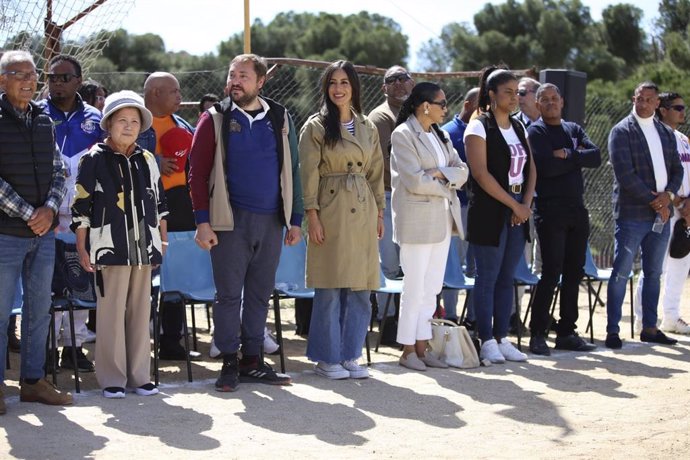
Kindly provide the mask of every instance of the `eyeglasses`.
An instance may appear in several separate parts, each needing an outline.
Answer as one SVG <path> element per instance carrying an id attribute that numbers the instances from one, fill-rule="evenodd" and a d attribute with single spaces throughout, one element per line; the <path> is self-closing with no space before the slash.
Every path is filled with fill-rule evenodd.
<path id="1" fill-rule="evenodd" d="M 15 71 L 8 71 L 3 73 L 3 75 L 13 76 L 11 77 L 16 80 L 21 81 L 38 80 L 38 73 L 34 71 L 33 72 Z"/>
<path id="2" fill-rule="evenodd" d="M 441 107 L 441 109 L 445 109 L 447 106 L 447 102 L 446 100 L 442 100 L 440 101 L 429 101 L 430 105 L 431 104 L 437 105 Z"/>
<path id="3" fill-rule="evenodd" d="M 682 112 L 685 111 L 686 107 L 687 106 L 680 104 L 676 104 L 678 105 L 672 105 L 668 106 L 668 109 L 672 109 L 678 112 Z"/>
<path id="4" fill-rule="evenodd" d="M 529 93 L 535 93 L 535 91 L 533 90 L 520 89 L 517 91 L 517 95 L 523 97 L 527 95 Z"/>
<path id="5" fill-rule="evenodd" d="M 407 73 L 402 73 L 400 74 L 396 74 L 385 78 L 384 81 L 385 84 L 390 85 L 396 83 L 403 83 L 411 79 L 411 76 Z"/>
<path id="6" fill-rule="evenodd" d="M 49 74 L 47 75 L 50 82 L 53 83 L 61 82 L 66 83 L 70 82 L 74 77 L 78 78 L 79 76 L 75 74 L 65 73 L 63 74 Z"/>

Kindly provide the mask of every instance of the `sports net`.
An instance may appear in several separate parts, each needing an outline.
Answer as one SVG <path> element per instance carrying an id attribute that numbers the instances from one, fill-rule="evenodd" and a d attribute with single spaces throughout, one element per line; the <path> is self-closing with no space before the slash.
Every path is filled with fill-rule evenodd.
<path id="1" fill-rule="evenodd" d="M 0 47 L 5 50 L 13 50 L 22 49 L 31 52 L 36 60 L 37 69 L 44 69 L 50 58 L 58 54 L 68 54 L 78 58 L 84 70 L 88 69 L 95 60 L 110 38 L 111 32 L 118 28 L 127 13 L 131 8 L 135 0 L 0 0 Z"/>

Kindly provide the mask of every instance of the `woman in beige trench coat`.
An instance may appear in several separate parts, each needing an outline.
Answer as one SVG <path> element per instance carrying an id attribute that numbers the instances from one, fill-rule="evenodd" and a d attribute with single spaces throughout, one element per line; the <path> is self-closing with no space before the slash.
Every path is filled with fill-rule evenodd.
<path id="1" fill-rule="evenodd" d="M 369 377 L 367 369 L 358 364 L 371 314 L 369 300 L 370 290 L 380 287 L 377 239 L 383 236 L 383 209 L 385 205 L 383 182 L 383 161 L 377 129 L 361 112 L 359 79 L 353 65 L 346 61 L 336 61 L 327 67 L 321 79 L 321 107 L 319 112 L 311 116 L 302 129 L 299 146 L 303 192 L 308 226 L 308 241 L 306 279 L 308 286 L 316 289 L 306 356 L 317 363 L 315 370 L 317 374 L 333 379 Z"/>

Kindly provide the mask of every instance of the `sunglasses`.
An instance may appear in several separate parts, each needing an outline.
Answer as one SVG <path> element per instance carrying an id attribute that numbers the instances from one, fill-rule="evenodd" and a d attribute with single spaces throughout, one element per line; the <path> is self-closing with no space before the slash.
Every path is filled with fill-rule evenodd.
<path id="1" fill-rule="evenodd" d="M 517 95 L 523 97 L 527 95 L 528 93 L 532 93 L 536 92 L 533 90 L 529 90 L 521 89 L 517 91 Z"/>
<path id="2" fill-rule="evenodd" d="M 65 73 L 63 74 L 49 74 L 47 75 L 50 82 L 53 83 L 61 82 L 66 83 L 70 82 L 73 78 L 78 78 L 79 76 L 75 74 Z"/>
<path id="3" fill-rule="evenodd" d="M 411 76 L 407 73 L 404 73 L 400 74 L 392 75 L 390 76 L 385 78 L 384 81 L 385 84 L 390 85 L 396 83 L 403 83 L 411 79 Z"/>
<path id="4" fill-rule="evenodd" d="M 686 107 L 687 106 L 680 104 L 676 104 L 678 105 L 672 105 L 668 106 L 668 109 L 672 109 L 678 112 L 682 112 L 685 111 Z"/>
<path id="5" fill-rule="evenodd" d="M 33 72 L 15 71 L 7 71 L 2 74 L 5 75 L 11 76 L 14 80 L 21 81 L 38 80 L 38 73 L 34 71 Z"/>
<path id="6" fill-rule="evenodd" d="M 429 101 L 430 104 L 438 105 L 439 106 L 443 109 L 445 109 L 447 106 L 447 101 L 445 100 L 441 100 L 443 101 Z"/>

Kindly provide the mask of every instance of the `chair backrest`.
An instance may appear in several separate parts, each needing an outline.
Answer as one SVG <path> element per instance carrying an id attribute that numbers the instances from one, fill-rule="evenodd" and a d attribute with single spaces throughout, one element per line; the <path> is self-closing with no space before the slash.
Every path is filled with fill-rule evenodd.
<path id="1" fill-rule="evenodd" d="M 585 275 L 596 277 L 598 273 L 598 268 L 595 263 L 593 257 L 589 243 L 588 242 L 586 249 L 586 256 L 585 260 L 584 271 Z"/>
<path id="2" fill-rule="evenodd" d="M 525 257 L 523 256 L 519 258 L 514 277 L 514 282 L 517 284 L 536 285 L 539 280 L 538 276 L 536 275 L 530 270 Z"/>
<path id="3" fill-rule="evenodd" d="M 160 288 L 161 294 L 176 292 L 191 300 L 208 301 L 213 301 L 216 290 L 214 282 L 210 253 L 198 247 L 195 241 L 195 232 L 168 232 L 168 246 L 161 266 L 160 277 Z"/>
<path id="4" fill-rule="evenodd" d="M 306 252 L 306 243 L 302 237 L 298 243 L 292 246 L 283 246 L 282 248 L 278 266 L 275 277 L 275 286 L 280 289 L 285 290 L 301 290 L 306 289 L 305 280 Z"/>

